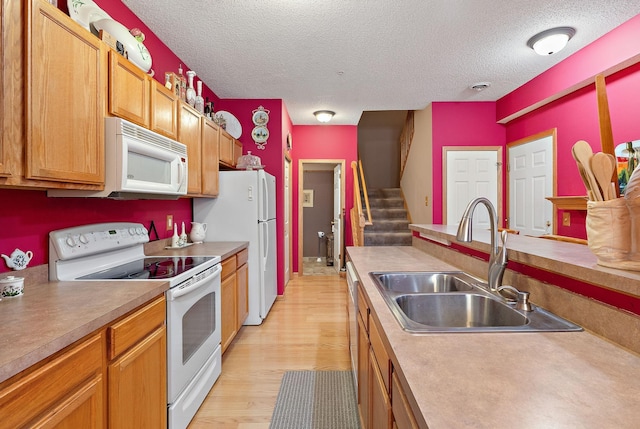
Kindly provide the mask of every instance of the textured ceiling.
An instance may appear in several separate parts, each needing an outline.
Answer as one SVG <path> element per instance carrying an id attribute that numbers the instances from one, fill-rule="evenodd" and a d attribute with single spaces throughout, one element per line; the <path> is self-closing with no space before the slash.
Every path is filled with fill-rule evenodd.
<path id="1" fill-rule="evenodd" d="M 409 110 L 420 109 L 435 101 L 485 101 L 498 99 L 640 12 L 639 0 L 327 0 L 122 0 L 125 4 L 192 68 L 220 98 L 283 98 L 294 125 L 316 124 L 312 111 L 329 108 L 337 113 L 331 124 L 358 124 L 363 111 Z M 550 57 L 539 56 L 526 46 L 526 40 L 540 31 L 557 26 L 574 26 L 578 31 L 566 49 Z M 491 81 L 490 88 L 480 92 L 468 88 L 472 83 Z"/>

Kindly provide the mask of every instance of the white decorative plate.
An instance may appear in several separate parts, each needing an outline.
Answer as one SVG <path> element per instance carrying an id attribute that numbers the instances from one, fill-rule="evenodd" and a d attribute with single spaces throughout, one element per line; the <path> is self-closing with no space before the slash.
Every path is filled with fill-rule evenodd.
<path id="1" fill-rule="evenodd" d="M 268 123 L 269 117 L 268 113 L 266 111 L 262 110 L 257 110 L 253 112 L 252 120 L 255 125 L 265 125 Z"/>
<path id="2" fill-rule="evenodd" d="M 104 30 L 125 46 L 129 60 L 145 72 L 149 72 L 152 65 L 152 59 L 150 54 L 144 44 L 138 41 L 135 37 L 131 35 L 128 29 L 120 23 L 112 19 L 101 19 L 91 23 L 98 30 Z"/>
<path id="3" fill-rule="evenodd" d="M 233 137 L 237 139 L 241 136 L 242 132 L 242 128 L 240 123 L 238 119 L 231 113 L 227 111 L 222 110 L 215 112 L 215 115 L 220 115 L 225 119 L 226 123 L 226 131 Z"/>
<path id="4" fill-rule="evenodd" d="M 90 31 L 90 24 L 95 21 L 102 19 L 112 19 L 109 15 L 91 0 L 67 0 L 67 5 L 70 17 L 85 28 Z"/>
<path id="5" fill-rule="evenodd" d="M 253 140 L 257 143 L 263 143 L 267 141 L 269 136 L 269 132 L 267 128 L 264 126 L 256 126 L 252 131 L 252 136 Z"/>

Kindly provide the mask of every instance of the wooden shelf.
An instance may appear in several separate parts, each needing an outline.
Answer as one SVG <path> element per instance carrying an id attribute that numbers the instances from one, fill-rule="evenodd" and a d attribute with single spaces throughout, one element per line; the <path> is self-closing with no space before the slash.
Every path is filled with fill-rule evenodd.
<path id="1" fill-rule="evenodd" d="M 555 205 L 557 209 L 564 210 L 587 210 L 587 196 L 558 196 L 556 197 L 546 197 L 546 199 L 550 201 Z"/>

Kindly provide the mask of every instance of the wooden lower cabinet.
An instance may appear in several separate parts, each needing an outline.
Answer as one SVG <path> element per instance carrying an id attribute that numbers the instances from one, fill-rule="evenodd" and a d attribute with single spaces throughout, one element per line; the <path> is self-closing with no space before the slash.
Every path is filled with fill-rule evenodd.
<path id="1" fill-rule="evenodd" d="M 369 429 L 389 429 L 391 426 L 391 407 L 389 395 L 384 383 L 383 377 L 379 368 L 377 362 L 373 349 L 370 349 L 369 368 L 368 374 L 369 380 L 369 396 L 370 414 Z"/>
<path id="2" fill-rule="evenodd" d="M 165 300 L 163 295 L 137 310 L 40 363 L 0 385 L 0 428 L 24 428 L 29 427 L 66 429 L 137 428 L 155 429 L 167 426 L 166 380 L 166 349 Z"/>
<path id="3" fill-rule="evenodd" d="M 232 256 L 222 261 L 221 288 L 221 331 L 222 353 L 225 352 L 241 328 L 248 315 L 248 249 L 245 248 Z"/>
<path id="4" fill-rule="evenodd" d="M 370 415 L 369 410 L 370 406 L 369 397 L 369 361 L 370 357 L 369 350 L 369 340 L 363 319 L 359 313 L 358 320 L 358 334 L 357 332 L 358 342 L 358 406 L 363 429 L 367 429 L 369 427 Z"/>
<path id="5" fill-rule="evenodd" d="M 394 372 L 392 375 L 392 393 L 391 391 L 392 403 L 393 427 L 399 429 L 418 429 L 418 425 L 412 412 L 405 393 L 400 384 L 397 374 Z"/>
<path id="6" fill-rule="evenodd" d="M 104 335 L 99 333 L 74 346 L 24 377 L 0 390 L 1 427 L 11 428 L 34 427 L 69 428 L 106 428 L 105 401 L 103 396 L 104 388 L 103 353 Z"/>

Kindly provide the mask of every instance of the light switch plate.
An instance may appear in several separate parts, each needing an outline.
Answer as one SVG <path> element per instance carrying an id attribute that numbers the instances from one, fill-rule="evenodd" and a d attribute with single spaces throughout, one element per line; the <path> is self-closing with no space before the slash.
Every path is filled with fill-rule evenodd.
<path id="1" fill-rule="evenodd" d="M 571 225 L 570 212 L 563 212 L 562 219 L 562 225 L 567 227 Z"/>

